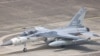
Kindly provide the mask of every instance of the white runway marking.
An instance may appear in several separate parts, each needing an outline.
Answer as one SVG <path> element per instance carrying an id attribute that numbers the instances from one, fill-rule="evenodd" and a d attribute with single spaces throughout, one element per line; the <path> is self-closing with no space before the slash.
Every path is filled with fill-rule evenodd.
<path id="1" fill-rule="evenodd" d="M 14 35 L 20 34 L 20 32 L 16 33 L 14 33 L 3 36 L 0 38 L 0 42 L 3 42 L 1 41 L 8 37 L 10 37 Z"/>

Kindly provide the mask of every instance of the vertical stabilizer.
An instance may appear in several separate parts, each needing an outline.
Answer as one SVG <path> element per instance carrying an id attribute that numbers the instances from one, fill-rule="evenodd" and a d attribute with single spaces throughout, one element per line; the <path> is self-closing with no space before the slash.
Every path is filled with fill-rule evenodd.
<path id="1" fill-rule="evenodd" d="M 86 9 L 84 7 L 80 9 L 72 19 L 69 25 L 67 26 L 70 27 L 83 27 L 82 23 L 83 25 L 83 20 L 85 16 L 86 12 Z"/>

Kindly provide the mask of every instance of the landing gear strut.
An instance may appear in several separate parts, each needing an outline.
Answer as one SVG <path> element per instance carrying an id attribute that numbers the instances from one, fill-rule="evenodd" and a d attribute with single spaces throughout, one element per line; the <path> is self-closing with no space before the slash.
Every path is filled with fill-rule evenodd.
<path id="1" fill-rule="evenodd" d="M 27 52 L 26 43 L 24 45 L 23 52 Z"/>
<path id="2" fill-rule="evenodd" d="M 46 44 L 48 39 L 45 37 L 44 38 L 44 41 Z"/>

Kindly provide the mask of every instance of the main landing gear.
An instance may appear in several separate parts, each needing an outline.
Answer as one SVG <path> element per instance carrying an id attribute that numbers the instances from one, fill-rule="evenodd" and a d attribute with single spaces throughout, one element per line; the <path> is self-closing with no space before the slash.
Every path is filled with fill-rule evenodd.
<path id="1" fill-rule="evenodd" d="M 91 37 L 89 37 L 88 40 L 91 40 Z"/>

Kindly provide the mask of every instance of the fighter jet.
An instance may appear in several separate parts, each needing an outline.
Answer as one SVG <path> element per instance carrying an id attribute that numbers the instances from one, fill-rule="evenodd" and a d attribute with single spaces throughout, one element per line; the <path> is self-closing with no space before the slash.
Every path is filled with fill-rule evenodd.
<path id="1" fill-rule="evenodd" d="M 49 46 L 54 47 L 61 47 L 65 46 L 72 45 L 82 44 L 89 40 L 90 38 L 95 36 L 98 37 L 100 36 L 91 32 L 89 31 L 91 30 L 83 25 L 83 20 L 86 13 L 86 9 L 85 8 L 81 8 L 75 15 L 72 19 L 68 26 L 62 27 L 55 29 L 48 29 L 44 27 L 35 27 L 35 28 L 31 30 L 27 30 L 23 32 L 20 36 L 21 37 L 17 37 L 13 38 L 8 41 L 7 41 L 0 46 L 4 46 L 15 45 L 23 44 L 24 46 L 23 50 L 24 52 L 27 51 L 26 47 L 26 43 L 29 42 L 34 41 L 39 37 L 44 38 L 45 43 Z M 83 38 L 78 35 L 84 35 L 89 36 L 87 38 Z M 49 40 L 49 38 L 52 38 L 52 40 Z"/>

